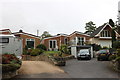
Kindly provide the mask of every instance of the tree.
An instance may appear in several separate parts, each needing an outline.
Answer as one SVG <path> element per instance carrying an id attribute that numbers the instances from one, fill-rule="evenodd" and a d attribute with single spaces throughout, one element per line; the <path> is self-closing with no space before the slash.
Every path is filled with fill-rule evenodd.
<path id="1" fill-rule="evenodd" d="M 87 23 L 86 24 L 85 28 L 87 33 L 91 33 L 96 30 L 96 28 L 95 24 L 91 21 Z"/>
<path id="2" fill-rule="evenodd" d="M 115 29 L 115 25 L 112 19 L 109 19 L 109 23 L 112 27 L 111 35 L 112 37 L 112 48 L 114 48 L 114 44 L 113 44 L 116 40 L 116 36 Z"/>
<path id="3" fill-rule="evenodd" d="M 42 35 L 41 36 L 42 39 L 47 37 L 51 37 L 53 35 L 49 34 L 49 32 L 48 31 L 44 31 Z"/>

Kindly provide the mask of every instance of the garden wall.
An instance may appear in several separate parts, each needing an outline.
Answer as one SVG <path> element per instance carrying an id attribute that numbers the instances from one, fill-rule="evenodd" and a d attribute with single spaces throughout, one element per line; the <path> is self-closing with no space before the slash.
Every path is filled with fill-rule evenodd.
<path id="1" fill-rule="evenodd" d="M 33 56 L 27 55 L 23 55 L 22 60 L 25 61 L 46 61 L 50 63 L 54 64 L 54 60 L 53 57 L 49 57 L 45 55 Z M 68 56 L 66 56 L 65 59 L 66 60 L 74 59 L 75 57 L 72 55 Z"/>
<path id="2" fill-rule="evenodd" d="M 53 60 L 51 60 L 53 59 L 49 57 L 44 55 L 34 56 L 27 55 L 23 55 L 22 60 L 25 61 L 46 61 L 50 63 L 54 64 Z"/>

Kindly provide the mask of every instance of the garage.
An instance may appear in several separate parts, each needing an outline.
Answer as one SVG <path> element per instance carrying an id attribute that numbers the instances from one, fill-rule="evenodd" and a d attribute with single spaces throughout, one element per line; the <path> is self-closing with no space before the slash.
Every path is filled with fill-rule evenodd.
<path id="1" fill-rule="evenodd" d="M 75 56 L 75 58 L 77 58 L 78 52 L 82 49 L 89 49 L 90 50 L 91 58 L 93 58 L 93 47 L 89 45 L 81 45 L 83 46 L 77 45 L 79 46 L 70 46 L 71 50 L 71 54 Z"/>

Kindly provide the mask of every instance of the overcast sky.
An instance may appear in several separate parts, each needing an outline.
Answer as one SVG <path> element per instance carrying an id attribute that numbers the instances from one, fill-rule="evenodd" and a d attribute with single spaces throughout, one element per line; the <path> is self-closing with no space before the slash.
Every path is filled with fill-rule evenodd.
<path id="1" fill-rule="evenodd" d="M 37 30 L 39 30 L 39 35 L 40 35 L 44 32 L 42 31 L 47 31 L 51 33 L 53 35 L 57 35 L 55 34 L 62 33 L 69 34 L 75 31 L 85 32 L 85 23 L 92 21 L 96 24 L 97 27 L 103 24 L 104 23 L 109 21 L 109 19 L 113 19 L 115 21 L 117 20 L 118 8 L 118 1 L 120 0 L 2 0 L 0 3 L 0 27 L 1 25 L 0 29 L 4 29 L 9 28 L 13 32 L 19 31 L 19 29 L 21 29 L 26 32 L 31 33 L 36 35 L 37 34 Z"/>

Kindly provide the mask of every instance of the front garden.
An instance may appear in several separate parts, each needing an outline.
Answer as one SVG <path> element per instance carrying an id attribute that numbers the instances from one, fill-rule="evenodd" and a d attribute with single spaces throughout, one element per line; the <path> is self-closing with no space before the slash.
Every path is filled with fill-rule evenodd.
<path id="1" fill-rule="evenodd" d="M 22 63 L 20 59 L 19 59 L 13 54 L 9 54 L 5 53 L 7 54 L 2 54 L 2 59 L 0 63 L 0 66 L 2 66 L 2 76 L 3 80 L 5 78 L 10 78 L 15 76 L 17 72 L 17 70 L 21 67 L 21 63 Z"/>
<path id="2" fill-rule="evenodd" d="M 74 57 L 70 55 L 69 50 L 68 50 L 66 45 L 61 45 L 61 47 L 59 51 L 47 51 L 45 46 L 42 44 L 39 45 L 35 48 L 37 49 L 28 49 L 27 46 L 24 50 L 23 55 L 23 60 L 35 60 L 40 61 L 38 60 L 42 61 L 40 60 L 45 61 L 47 61 L 51 63 L 57 64 L 57 63 L 61 64 L 59 63 L 65 63 L 66 61 L 66 60 L 74 58 Z"/>
<path id="3" fill-rule="evenodd" d="M 115 41 L 113 44 L 113 49 L 112 47 L 114 55 L 113 53 L 109 58 L 111 67 L 116 71 L 120 72 L 120 41 Z"/>

